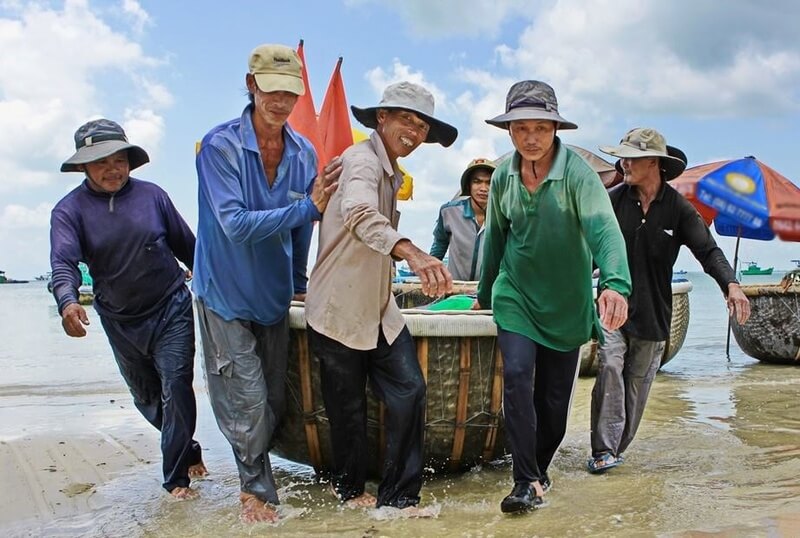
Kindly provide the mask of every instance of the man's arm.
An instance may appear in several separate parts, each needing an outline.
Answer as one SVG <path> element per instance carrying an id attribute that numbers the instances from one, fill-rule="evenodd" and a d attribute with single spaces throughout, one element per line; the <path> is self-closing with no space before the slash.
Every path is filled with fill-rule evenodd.
<path id="1" fill-rule="evenodd" d="M 436 258 L 442 260 L 444 257 L 449 247 L 450 235 L 444 226 L 442 209 L 440 208 L 436 224 L 433 233 L 433 242 L 430 249 L 430 254 Z"/>
<path id="2" fill-rule="evenodd" d="M 66 334 L 73 337 L 81 337 L 86 335 L 85 326 L 90 324 L 85 310 L 78 302 L 79 287 L 82 281 L 81 273 L 78 267 L 78 263 L 83 257 L 81 250 L 78 231 L 76 225 L 65 212 L 56 208 L 51 215 L 50 244 L 51 278 L 53 289 L 53 294 L 57 303 L 59 313 L 62 317 L 62 326 Z"/>
<path id="3" fill-rule="evenodd" d="M 506 180 L 493 173 L 485 221 L 483 253 L 481 264 L 481 274 L 477 291 L 477 303 L 474 308 L 491 309 L 491 293 L 492 287 L 499 273 L 499 269 L 504 253 L 510 221 L 506 217 L 502 209 L 501 201 L 503 196 L 503 188 Z"/>
<path id="4" fill-rule="evenodd" d="M 188 225 L 175 207 L 168 195 L 164 191 L 163 196 L 163 214 L 167 231 L 166 240 L 174 256 L 192 272 L 193 269 L 194 254 L 196 239 L 194 234 Z"/>

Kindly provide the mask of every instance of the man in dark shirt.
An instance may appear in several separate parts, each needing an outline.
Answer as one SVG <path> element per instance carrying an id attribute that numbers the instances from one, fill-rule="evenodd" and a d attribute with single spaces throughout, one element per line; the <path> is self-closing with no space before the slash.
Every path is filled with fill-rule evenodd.
<path id="1" fill-rule="evenodd" d="M 670 329 L 672 310 L 671 273 L 681 246 L 686 245 L 708 274 L 716 281 L 727 301 L 729 312 L 742 325 L 750 314 L 749 303 L 735 278 L 735 273 L 694 207 L 666 182 L 682 174 L 686 166 L 686 157 L 682 151 L 666 144 L 664 137 L 652 128 L 630 130 L 617 146 L 603 146 L 600 151 L 620 158 L 616 166 L 624 176 L 624 183 L 609 191 L 612 204 L 625 239 L 633 290 L 628 302 L 628 320 L 618 331 L 604 330 L 605 341 L 599 347 L 599 368 L 592 394 L 591 419 L 592 458 L 588 462 L 588 471 L 595 473 L 605 471 L 622 463 L 622 455 L 633 439 L 641 419 L 652 382 L 659 367 Z"/>
<path id="2" fill-rule="evenodd" d="M 77 263 L 86 262 L 93 277 L 94 303 L 121 373 L 129 388 L 135 405 L 146 419 L 160 431 L 163 460 L 164 487 L 174 498 L 185 499 L 196 497 L 198 493 L 190 487 L 190 478 L 208 474 L 202 461 L 200 444 L 193 440 L 196 420 L 196 403 L 192 387 L 195 344 L 191 295 L 185 283 L 186 276 L 175 257 L 192 269 L 195 237 L 164 191 L 157 185 L 130 177 L 130 171 L 150 161 L 147 153 L 140 147 L 129 143 L 122 128 L 112 120 L 100 119 L 83 124 L 75 133 L 76 153 L 62 165 L 61 172 L 84 172 L 85 180 L 56 204 L 51 216 L 51 263 L 53 291 L 66 335 L 84 337 L 89 320 L 86 312 L 78 301 L 78 289 L 83 279 Z"/>

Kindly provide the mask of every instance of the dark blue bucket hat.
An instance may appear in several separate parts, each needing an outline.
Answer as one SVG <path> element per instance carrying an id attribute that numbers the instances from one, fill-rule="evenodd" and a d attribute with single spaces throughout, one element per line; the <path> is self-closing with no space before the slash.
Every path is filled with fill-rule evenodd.
<path id="1" fill-rule="evenodd" d="M 485 121 L 489 124 L 504 129 L 508 129 L 508 123 L 517 120 L 550 120 L 558 123 L 558 129 L 577 129 L 577 125 L 563 118 L 558 111 L 558 104 L 555 93 L 552 87 L 544 82 L 533 80 L 524 80 L 516 83 L 509 89 L 506 100 L 505 113 Z"/>
<path id="2" fill-rule="evenodd" d="M 141 147 L 129 143 L 122 127 L 115 122 L 107 119 L 91 120 L 78 128 L 74 135 L 76 152 L 61 165 L 61 172 L 81 172 L 79 165 L 90 163 L 107 157 L 122 150 L 127 150 L 130 170 L 134 169 L 149 162 L 149 156 Z"/>

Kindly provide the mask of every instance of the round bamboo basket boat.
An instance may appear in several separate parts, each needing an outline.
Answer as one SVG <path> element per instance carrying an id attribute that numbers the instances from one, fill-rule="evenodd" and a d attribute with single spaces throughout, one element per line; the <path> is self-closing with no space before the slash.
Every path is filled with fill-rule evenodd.
<path id="1" fill-rule="evenodd" d="M 734 319 L 730 325 L 737 343 L 744 353 L 761 361 L 772 363 L 800 365 L 800 284 L 786 285 L 775 284 L 773 285 L 743 285 L 742 289 L 750 302 L 751 314 L 745 325 L 739 325 Z"/>
<path id="2" fill-rule="evenodd" d="M 506 454 L 501 411 L 503 383 L 502 357 L 496 342 L 496 326 L 489 311 L 429 311 L 413 307 L 431 301 L 420 292 L 418 284 L 400 284 L 393 289 L 416 345 L 418 358 L 427 386 L 426 426 L 424 443 L 425 469 L 431 472 L 449 472 L 467 469 L 479 463 L 496 460 Z M 293 303 L 290 309 L 290 351 L 287 375 L 287 401 L 283 424 L 276 437 L 273 452 L 284 458 L 313 466 L 319 474 L 329 470 L 331 453 L 329 427 L 320 390 L 319 361 L 309 352 L 303 303 Z M 371 456 L 368 466 L 370 476 L 379 477 L 384 443 L 383 430 L 384 413 L 381 404 L 368 392 L 368 452 Z M 673 284 L 673 329 L 679 332 L 673 335 L 662 363 L 671 359 L 683 343 L 688 323 L 688 295 L 691 283 Z M 595 369 L 596 344 L 589 342 L 581 348 L 581 372 L 591 373 Z M 475 282 L 454 286 L 454 293 L 470 293 L 475 291 Z"/>

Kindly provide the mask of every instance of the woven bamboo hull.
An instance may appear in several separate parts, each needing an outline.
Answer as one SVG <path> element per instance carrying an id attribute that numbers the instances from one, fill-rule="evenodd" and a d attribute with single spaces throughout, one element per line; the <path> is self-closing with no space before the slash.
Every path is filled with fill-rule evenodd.
<path id="1" fill-rule="evenodd" d="M 502 360 L 495 339 L 497 329 L 489 313 L 467 312 L 436 313 L 404 310 L 406 323 L 417 346 L 417 356 L 428 387 L 424 453 L 426 468 L 435 472 L 446 472 L 466 469 L 478 463 L 497 459 L 505 454 L 505 441 L 500 411 L 502 399 L 503 381 Z M 284 458 L 311 465 L 320 473 L 330 468 L 330 439 L 328 422 L 322 402 L 319 375 L 319 361 L 309 352 L 302 303 L 292 305 L 289 317 L 291 336 L 287 382 L 286 415 L 273 451 Z M 368 465 L 370 476 L 379 477 L 382 458 L 382 411 L 376 398 L 369 395 L 367 414 L 368 453 L 372 456 Z M 688 285 L 680 289 L 677 312 L 681 322 L 672 324 L 680 331 L 671 340 L 671 359 L 683 343 L 688 323 Z M 401 308 L 408 308 L 420 302 L 422 295 L 412 287 L 395 289 Z M 591 342 L 581 348 L 581 355 L 589 357 L 589 369 L 594 362 Z M 464 288 L 455 290 L 461 293 L 471 291 Z"/>
<path id="2" fill-rule="evenodd" d="M 751 315 L 745 325 L 741 326 L 734 320 L 731 325 L 734 336 L 742 351 L 752 357 L 765 362 L 800 365 L 800 287 L 794 286 L 784 289 L 778 285 L 749 285 L 741 287 L 750 301 Z"/>

